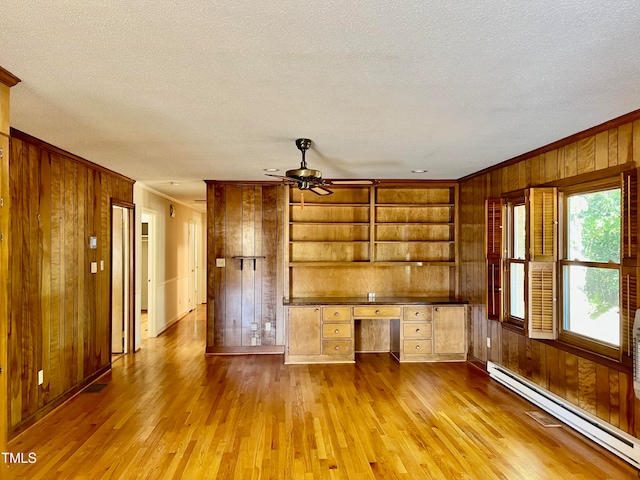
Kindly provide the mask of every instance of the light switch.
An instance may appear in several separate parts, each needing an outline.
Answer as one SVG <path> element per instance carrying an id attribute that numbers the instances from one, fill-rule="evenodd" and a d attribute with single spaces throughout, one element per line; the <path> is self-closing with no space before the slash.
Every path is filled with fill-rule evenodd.
<path id="1" fill-rule="evenodd" d="M 93 274 L 97 273 L 98 269 L 98 267 L 97 262 L 91 262 L 90 269 L 91 269 L 91 273 Z"/>

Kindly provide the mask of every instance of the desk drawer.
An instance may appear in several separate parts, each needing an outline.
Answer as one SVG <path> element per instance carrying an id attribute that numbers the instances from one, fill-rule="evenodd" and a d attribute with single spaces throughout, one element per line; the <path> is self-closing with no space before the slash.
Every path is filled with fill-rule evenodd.
<path id="1" fill-rule="evenodd" d="M 424 322 L 420 323 L 403 323 L 403 337 L 406 339 L 430 339 L 432 336 L 432 324 L 429 322 Z"/>
<path id="2" fill-rule="evenodd" d="M 346 338 L 351 338 L 351 324 L 339 323 L 323 323 L 322 328 L 322 333 L 323 339 Z"/>
<path id="3" fill-rule="evenodd" d="M 351 321 L 351 307 L 322 307 L 322 317 L 323 321 Z"/>
<path id="4" fill-rule="evenodd" d="M 327 340 L 323 342 L 323 354 L 328 355 L 351 355 L 352 353 L 351 340 Z"/>
<path id="5" fill-rule="evenodd" d="M 429 306 L 418 306 L 414 307 L 404 307 L 404 321 L 432 321 L 432 315 L 433 307 Z"/>
<path id="6" fill-rule="evenodd" d="M 404 348 L 404 355 L 421 354 L 431 354 L 432 350 L 431 339 L 425 340 L 405 340 L 403 344 Z"/>
<path id="7" fill-rule="evenodd" d="M 360 307 L 354 307 L 354 318 L 373 318 L 377 317 L 384 318 L 400 318 L 401 314 L 401 307 L 391 306 L 364 306 Z"/>

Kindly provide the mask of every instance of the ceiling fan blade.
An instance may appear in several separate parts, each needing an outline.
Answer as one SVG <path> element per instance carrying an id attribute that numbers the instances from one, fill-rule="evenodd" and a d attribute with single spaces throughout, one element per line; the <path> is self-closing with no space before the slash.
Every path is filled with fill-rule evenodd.
<path id="1" fill-rule="evenodd" d="M 330 184 L 333 185 L 373 185 L 379 183 L 375 180 L 363 179 L 358 179 L 354 180 L 329 180 Z"/>
<path id="2" fill-rule="evenodd" d="M 321 186 L 315 185 L 316 186 L 311 186 L 310 185 L 309 190 L 318 195 L 323 196 L 329 195 L 333 194 L 333 192 Z"/>
<path id="3" fill-rule="evenodd" d="M 269 174 L 265 174 L 265 175 L 270 176 L 284 180 L 294 183 L 299 183 L 299 180 L 294 178 L 280 175 Z"/>

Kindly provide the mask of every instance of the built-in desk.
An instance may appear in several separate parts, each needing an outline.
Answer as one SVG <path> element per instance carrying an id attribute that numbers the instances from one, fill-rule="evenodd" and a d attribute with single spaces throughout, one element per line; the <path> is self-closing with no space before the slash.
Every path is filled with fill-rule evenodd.
<path id="1" fill-rule="evenodd" d="M 389 352 L 401 362 L 465 361 L 467 352 L 466 329 L 466 306 L 457 299 L 449 298 L 405 297 L 378 297 L 372 301 L 366 297 L 306 297 L 285 299 L 286 329 L 285 363 L 355 363 L 355 353 L 380 352 Z"/>

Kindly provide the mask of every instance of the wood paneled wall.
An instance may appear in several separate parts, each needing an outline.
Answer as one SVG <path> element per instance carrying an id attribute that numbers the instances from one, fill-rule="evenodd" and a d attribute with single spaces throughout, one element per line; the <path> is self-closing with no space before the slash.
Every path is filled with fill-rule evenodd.
<path id="1" fill-rule="evenodd" d="M 283 224 L 284 189 L 283 185 L 237 185 L 212 181 L 207 183 L 207 340 L 206 351 L 210 353 L 247 352 L 251 351 L 282 352 L 284 341 L 282 301 L 283 295 Z M 217 266 L 216 259 L 224 259 L 225 266 Z M 265 257 L 254 260 L 233 257 Z"/>
<path id="2" fill-rule="evenodd" d="M 374 292 L 378 297 L 401 296 L 413 296 L 446 297 L 455 296 L 455 267 L 441 266 L 378 266 L 364 263 L 362 265 L 330 267 L 295 267 L 290 269 L 289 297 L 366 297 L 367 292 Z"/>
<path id="3" fill-rule="evenodd" d="M 528 339 L 522 334 L 487 318 L 485 308 L 486 283 L 484 242 L 485 234 L 485 199 L 529 187 L 572 180 L 587 180 L 601 173 L 613 173 L 640 165 L 640 110 L 517 158 L 462 180 L 460 184 L 461 254 L 461 296 L 470 303 L 470 341 L 469 354 L 482 362 L 491 361 L 503 365 L 621 429 L 639 437 L 640 427 L 634 425 L 634 416 L 640 414 L 640 405 L 633 393 L 631 372 L 604 361 L 601 362 L 556 348 L 551 344 Z M 487 348 L 487 337 L 491 343 L 491 348 Z"/>
<path id="4" fill-rule="evenodd" d="M 16 434 L 76 392 L 110 367 L 110 308 L 111 200 L 133 202 L 133 181 L 56 148 L 18 131 L 12 130 L 9 180 L 11 205 L 9 285 L 9 312 L 8 353 L 10 437 Z M 104 261 L 105 268 L 94 275 L 89 272 L 91 261 Z M 97 236 L 97 249 L 88 249 L 89 236 Z M 44 384 L 38 385 L 38 370 L 43 370 Z"/>
<path id="5" fill-rule="evenodd" d="M 8 362 L 7 347 L 8 349 L 7 335 L 9 327 L 9 298 L 8 294 L 9 276 L 9 243 L 4 238 L 9 233 L 10 219 L 9 173 L 10 135 L 10 89 L 21 81 L 11 73 L 0 67 L 0 234 L 3 238 L 0 238 L 0 366 L 5 369 Z M 0 375 L 0 451 L 6 451 L 8 426 L 8 377 L 3 371 Z"/>

